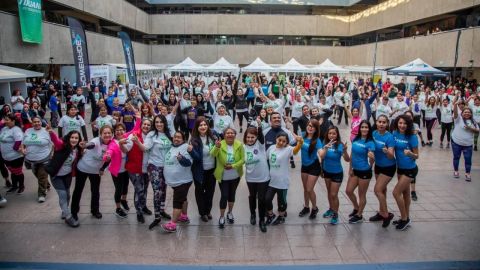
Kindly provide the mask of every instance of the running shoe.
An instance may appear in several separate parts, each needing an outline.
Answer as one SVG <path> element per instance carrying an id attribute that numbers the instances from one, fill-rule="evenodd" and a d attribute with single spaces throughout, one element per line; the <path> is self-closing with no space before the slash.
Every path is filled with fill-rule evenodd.
<path id="1" fill-rule="evenodd" d="M 145 215 L 152 215 L 152 211 L 146 207 L 145 206 L 142 210 Z"/>
<path id="2" fill-rule="evenodd" d="M 456 180 L 457 179 L 459 178 L 459 172 L 458 171 L 454 171 L 453 176 Z"/>
<path id="3" fill-rule="evenodd" d="M 234 218 L 233 213 L 229 212 L 227 214 L 227 222 L 230 224 L 234 224 L 234 220 L 235 222 Z"/>
<path id="4" fill-rule="evenodd" d="M 165 232 L 172 233 L 176 232 L 176 224 L 171 221 L 169 222 L 161 225 L 162 228 Z"/>
<path id="5" fill-rule="evenodd" d="M 39 196 L 38 199 L 38 203 L 44 203 L 46 200 L 45 196 Z"/>
<path id="6" fill-rule="evenodd" d="M 1 197 L 0 202 L 0 207 L 2 207 L 6 205 L 7 204 L 7 200 L 5 198 Z"/>
<path id="7" fill-rule="evenodd" d="M 333 225 L 337 225 L 338 223 L 338 214 L 334 213 L 333 213 L 331 217 L 330 224 Z"/>
<path id="8" fill-rule="evenodd" d="M 285 217 L 281 216 L 278 216 L 272 223 L 273 226 L 283 224 L 285 223 Z"/>
<path id="9" fill-rule="evenodd" d="M 439 146 L 442 150 L 444 147 L 443 146 L 443 142 L 441 142 Z"/>
<path id="10" fill-rule="evenodd" d="M 447 143 L 446 148 L 449 149 L 450 147 L 450 143 Z"/>
<path id="11" fill-rule="evenodd" d="M 225 225 L 225 219 L 224 217 L 220 217 L 218 222 L 220 230 L 221 229 L 223 229 Z"/>
<path id="12" fill-rule="evenodd" d="M 159 225 L 161 221 L 161 218 L 159 217 L 157 218 L 155 218 L 153 222 L 149 225 L 149 230 L 151 230 L 155 227 Z"/>
<path id="13" fill-rule="evenodd" d="M 204 222 L 208 222 L 209 220 L 207 216 L 208 215 L 203 215 L 199 218 Z"/>
<path id="14" fill-rule="evenodd" d="M 190 223 L 190 221 L 187 215 L 182 213 L 178 219 L 178 221 L 179 223 L 188 224 Z"/>
<path id="15" fill-rule="evenodd" d="M 73 228 L 75 228 L 79 226 L 79 222 L 72 216 L 69 217 L 65 219 L 65 223 L 69 226 Z"/>
<path id="16" fill-rule="evenodd" d="M 309 216 L 309 219 L 316 219 L 317 215 L 319 211 L 318 207 L 314 209 L 313 208 Z"/>
<path id="17" fill-rule="evenodd" d="M 383 218 L 382 226 L 383 228 L 387 228 L 390 224 L 391 220 L 394 218 L 394 214 L 392 213 L 388 213 L 388 217 L 386 218 L 381 217 Z"/>
<path id="18" fill-rule="evenodd" d="M 465 174 L 465 181 L 470 182 L 471 182 L 471 176 L 469 174 Z"/>
<path id="19" fill-rule="evenodd" d="M 334 213 L 333 210 L 329 209 L 323 214 L 323 218 L 328 218 L 332 217 L 333 213 Z"/>
<path id="20" fill-rule="evenodd" d="M 251 225 L 255 225 L 256 223 L 256 214 L 254 213 L 252 213 L 250 219 L 250 223 Z"/>
<path id="21" fill-rule="evenodd" d="M 71 215 L 73 219 L 75 219 L 77 222 L 79 220 L 78 215 L 76 213 L 72 213 Z"/>
<path id="22" fill-rule="evenodd" d="M 122 207 L 123 207 L 124 210 L 128 212 L 130 209 L 128 205 L 128 202 L 125 200 L 121 200 L 121 202 L 120 202 Z"/>
<path id="23" fill-rule="evenodd" d="M 299 213 L 299 217 L 303 217 L 308 214 L 310 213 L 310 208 L 308 207 L 304 207 Z"/>
<path id="24" fill-rule="evenodd" d="M 276 216 L 277 215 L 273 214 L 269 216 L 267 216 L 266 226 L 267 225 L 273 224 L 271 223 L 275 220 Z"/>
<path id="25" fill-rule="evenodd" d="M 358 213 L 358 210 L 357 209 L 353 209 L 351 213 L 349 215 L 350 218 L 354 216 Z"/>
<path id="26" fill-rule="evenodd" d="M 383 219 L 383 218 L 378 211 L 375 215 L 369 218 L 369 221 L 372 222 L 382 221 Z"/>
<path id="27" fill-rule="evenodd" d="M 399 220 L 398 224 L 396 225 L 396 229 L 399 230 L 403 231 L 403 230 L 407 229 L 410 224 L 410 219 L 406 219 L 408 220 Z"/>
<path id="28" fill-rule="evenodd" d="M 8 189 L 6 193 L 13 193 L 17 191 L 18 187 L 12 187 Z"/>
<path id="29" fill-rule="evenodd" d="M 167 213 L 165 211 L 161 211 L 160 214 L 161 217 L 167 219 L 171 219 L 171 216 Z"/>
<path id="30" fill-rule="evenodd" d="M 417 191 L 411 191 L 411 198 L 413 201 L 417 201 L 418 199 L 416 192 Z"/>
<path id="31" fill-rule="evenodd" d="M 363 222 L 363 216 L 359 216 L 355 214 L 356 215 L 354 215 L 349 219 L 349 223 L 354 224 Z"/>
<path id="32" fill-rule="evenodd" d="M 127 218 L 127 215 L 123 209 L 119 207 L 119 208 L 116 209 L 115 214 L 117 217 L 122 218 Z"/>

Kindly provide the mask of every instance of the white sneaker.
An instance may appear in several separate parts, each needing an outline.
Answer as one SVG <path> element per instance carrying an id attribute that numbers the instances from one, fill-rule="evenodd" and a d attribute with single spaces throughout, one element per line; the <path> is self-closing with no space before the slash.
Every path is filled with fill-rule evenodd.
<path id="1" fill-rule="evenodd" d="M 38 202 L 40 203 L 44 203 L 46 200 L 45 196 L 41 196 L 38 198 Z"/>
<path id="2" fill-rule="evenodd" d="M 0 207 L 2 207 L 6 205 L 7 204 L 7 200 L 6 199 L 2 197 L 0 200 Z"/>

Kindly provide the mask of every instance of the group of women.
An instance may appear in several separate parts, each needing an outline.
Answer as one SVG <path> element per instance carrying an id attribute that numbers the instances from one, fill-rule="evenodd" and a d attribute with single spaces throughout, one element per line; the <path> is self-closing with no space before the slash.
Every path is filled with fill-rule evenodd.
<path id="1" fill-rule="evenodd" d="M 256 82 L 252 82 L 255 104 L 246 104 L 250 90 L 245 85 L 193 90 L 186 89 L 184 80 L 158 92 L 165 98 L 157 99 L 152 92 L 150 101 L 136 103 L 137 91 L 130 91 L 131 96 L 120 106 L 116 98 L 112 108 L 92 95 L 96 114 L 92 122 L 96 137 L 88 141 L 85 121 L 74 103 L 69 104 L 66 115 L 58 121 L 58 135 L 39 114 L 30 117 L 31 127 L 22 131 L 18 117 L 11 113 L 4 115 L 0 134 L 2 165 L 7 167 L 11 174 L 9 193 L 23 193 L 25 189 L 23 170 L 23 164 L 30 168 L 38 180 L 38 202 L 44 202 L 51 183 L 58 194 L 62 220 L 71 227 L 79 227 L 80 202 L 86 181 L 90 180 L 91 197 L 90 210 L 93 217 L 101 220 L 100 204 L 100 183 L 106 169 L 110 172 L 115 188 L 115 214 L 120 218 L 126 218 L 130 209 L 127 200 L 129 182 L 134 186 L 134 206 L 138 223 L 145 223 L 145 215 L 154 215 L 149 229 L 160 225 L 166 232 L 175 232 L 178 224 L 189 224 L 187 194 L 193 182 L 198 213 L 202 221 L 208 222 L 212 219 L 213 197 L 218 183 L 220 193 L 218 227 L 236 223 L 233 211 L 236 199 L 236 189 L 244 177 L 249 193 L 250 224 L 258 224 L 261 232 L 267 232 L 267 225 L 278 225 L 285 222 L 287 215 L 287 194 L 290 183 L 289 163 L 293 168 L 292 157 L 301 151 L 301 177 L 304 193 L 304 205 L 298 216 L 315 219 L 319 212 L 315 190 L 315 186 L 320 176 L 325 180 L 329 208 L 321 215 L 334 225 L 339 222 L 339 202 L 338 195 L 342 182 L 346 179 L 346 193 L 352 204 L 349 223 L 362 222 L 370 180 L 374 175 L 376 180 L 374 190 L 379 202 L 379 210 L 369 221 L 381 221 L 383 227 L 388 227 L 394 216 L 387 208 L 387 186 L 396 173 L 398 178 L 392 193 L 400 211 L 400 218 L 393 222 L 398 230 L 405 230 L 410 224 L 409 212 L 411 196 L 410 187 L 419 172 L 415 161 L 419 158 L 416 118 L 414 101 L 404 108 L 402 94 L 389 106 L 388 94 L 380 94 L 372 89 L 363 91 L 357 107 L 354 102 L 350 110 L 350 98 L 341 98 L 341 108 L 351 123 L 351 140 L 342 140 L 338 129 L 329 119 L 336 104 L 332 81 L 322 95 L 317 91 L 306 91 L 301 83 L 274 94 L 271 86 L 265 89 Z M 452 110 L 454 126 L 451 142 L 454 155 L 454 176 L 458 177 L 458 166 L 461 152 L 465 154 L 466 180 L 470 180 L 471 155 L 466 155 L 478 128 L 471 109 L 462 107 L 462 99 L 454 98 Z M 377 107 L 373 128 L 369 120 L 371 109 L 366 109 L 371 99 L 378 99 L 386 97 L 385 109 Z M 239 140 L 232 113 L 228 104 L 232 103 L 240 109 L 238 116 L 243 140 Z M 173 210 L 170 216 L 165 207 L 167 185 L 173 189 Z M 153 213 L 147 206 L 147 196 L 150 183 L 153 190 Z M 251 105 L 256 111 L 253 118 L 242 113 Z M 342 86 L 336 88 L 337 96 L 350 96 Z M 277 196 L 278 214 L 274 213 L 273 198 Z M 242 117 L 248 120 L 247 128 L 243 133 Z M 342 159 L 349 164 L 345 178 Z M 294 134 L 285 127 L 291 122 L 295 130 Z M 120 107 L 121 115 L 115 115 L 115 107 Z M 75 180 L 72 196 L 70 192 L 73 176 Z"/>

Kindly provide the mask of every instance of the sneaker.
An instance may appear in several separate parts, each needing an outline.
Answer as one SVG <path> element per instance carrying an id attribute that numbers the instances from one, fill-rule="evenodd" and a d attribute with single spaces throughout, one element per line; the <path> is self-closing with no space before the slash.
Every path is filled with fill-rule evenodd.
<path id="1" fill-rule="evenodd" d="M 449 149 L 450 147 L 450 143 L 447 143 L 446 148 Z"/>
<path id="2" fill-rule="evenodd" d="M 167 219 L 169 219 L 170 221 L 171 217 L 168 213 L 164 212 L 166 211 L 161 211 L 160 214 L 161 217 Z"/>
<path id="3" fill-rule="evenodd" d="M 383 219 L 383 218 L 378 211 L 375 215 L 369 218 L 369 221 L 372 222 L 382 221 Z"/>
<path id="4" fill-rule="evenodd" d="M 0 207 L 2 207 L 6 205 L 7 204 L 7 200 L 6 199 L 2 197 L 0 200 Z"/>
<path id="5" fill-rule="evenodd" d="M 327 218 L 332 217 L 333 213 L 334 213 L 333 210 L 329 209 L 323 214 L 323 218 Z"/>
<path id="6" fill-rule="evenodd" d="M 426 145 L 424 141 L 421 142 L 422 147 L 426 147 L 424 146 Z"/>
<path id="7" fill-rule="evenodd" d="M 152 215 L 152 211 L 146 207 L 145 206 L 142 210 L 145 215 Z"/>
<path id="8" fill-rule="evenodd" d="M 403 231 L 403 230 L 407 229 L 410 224 L 410 220 L 409 218 L 406 220 L 399 220 L 398 224 L 396 225 L 396 229 L 399 230 Z"/>
<path id="9" fill-rule="evenodd" d="M 151 230 L 155 227 L 159 225 L 157 224 L 160 224 L 161 220 L 161 218 L 155 218 L 153 222 L 149 225 L 149 230 Z"/>
<path id="10" fill-rule="evenodd" d="M 176 224 L 170 221 L 170 222 L 161 225 L 162 228 L 165 232 L 172 233 L 176 232 Z"/>
<path id="11" fill-rule="evenodd" d="M 299 213 L 299 217 L 302 217 L 310 213 L 310 208 L 308 207 L 304 207 Z"/>
<path id="12" fill-rule="evenodd" d="M 330 224 L 333 225 L 337 225 L 338 223 L 338 214 L 334 213 L 333 213 L 331 217 Z"/>
<path id="13" fill-rule="evenodd" d="M 358 213 L 358 210 L 357 209 L 353 209 L 351 213 L 349 215 L 350 218 L 354 216 Z"/>
<path id="14" fill-rule="evenodd" d="M 65 219 L 65 223 L 69 226 L 73 228 L 75 228 L 79 226 L 79 222 L 73 217 L 73 214 L 72 216 Z"/>
<path id="15" fill-rule="evenodd" d="M 457 179 L 459 178 L 459 172 L 458 171 L 454 171 L 453 176 L 456 180 Z M 7 192 L 8 194 L 8 191 Z"/>
<path id="16" fill-rule="evenodd" d="M 188 224 L 190 223 L 190 221 L 187 215 L 182 213 L 178 219 L 178 221 L 179 223 Z"/>
<path id="17" fill-rule="evenodd" d="M 72 213 L 71 216 L 71 217 L 77 221 L 79 220 L 78 215 L 76 213 Z"/>
<path id="18" fill-rule="evenodd" d="M 207 216 L 208 220 L 212 220 L 213 218 L 211 214 L 207 214 Z"/>
<path id="19" fill-rule="evenodd" d="M 21 195 L 24 191 L 25 190 L 25 186 L 21 187 L 19 187 L 17 191 L 17 195 Z"/>
<path id="20" fill-rule="evenodd" d="M 316 219 L 317 215 L 319 211 L 318 207 L 314 209 L 313 208 L 309 216 L 309 219 Z"/>
<path id="21" fill-rule="evenodd" d="M 465 174 L 465 181 L 470 182 L 471 182 L 471 178 L 470 174 Z"/>
<path id="22" fill-rule="evenodd" d="M 64 220 L 67 218 L 67 214 L 66 216 L 62 211 L 61 215 L 61 219 Z"/>
<path id="23" fill-rule="evenodd" d="M 354 224 L 363 222 L 363 216 L 359 216 L 355 214 L 356 215 L 354 215 L 349 219 L 349 223 Z"/>
<path id="24" fill-rule="evenodd" d="M 477 145 L 474 146 L 474 151 L 478 151 Z"/>
<path id="25" fill-rule="evenodd" d="M 95 212 L 91 213 L 93 217 L 97 218 L 98 219 L 102 219 L 102 214 L 99 212 Z"/>
<path id="26" fill-rule="evenodd" d="M 17 191 L 18 187 L 12 187 L 8 189 L 6 193 L 13 193 Z"/>
<path id="27" fill-rule="evenodd" d="M 221 229 L 223 229 L 225 224 L 225 219 L 224 217 L 220 217 L 218 222 L 220 230 Z"/>
<path id="28" fill-rule="evenodd" d="M 428 146 L 431 147 L 433 146 L 433 141 L 432 141 L 428 143 Z"/>
<path id="29" fill-rule="evenodd" d="M 401 219 L 399 219 L 392 222 L 393 225 L 398 225 L 400 223 Z"/>
<path id="30" fill-rule="evenodd" d="M 273 226 L 283 224 L 285 223 L 285 217 L 281 216 L 278 216 L 272 223 Z"/>
<path id="31" fill-rule="evenodd" d="M 413 201 L 417 201 L 418 199 L 417 195 L 415 191 L 411 191 L 411 198 Z"/>
<path id="32" fill-rule="evenodd" d="M 266 225 L 268 225 L 273 224 L 271 223 L 275 220 L 276 216 L 277 215 L 273 214 L 269 216 L 267 216 Z"/>
<path id="33" fill-rule="evenodd" d="M 208 222 L 209 220 L 207 215 L 203 215 L 199 218 L 204 222 Z"/>
<path id="34" fill-rule="evenodd" d="M 227 222 L 230 224 L 234 224 L 234 217 L 232 213 L 230 212 L 228 212 L 227 215 Z"/>
<path id="35" fill-rule="evenodd" d="M 39 196 L 38 199 L 38 203 L 44 203 L 46 200 L 45 196 Z"/>
<path id="36" fill-rule="evenodd" d="M 115 212 L 115 215 L 120 218 L 127 218 L 127 215 L 122 208 L 117 208 Z"/>
<path id="37" fill-rule="evenodd" d="M 145 223 L 145 219 L 143 215 L 144 214 L 138 213 L 137 214 L 137 219 L 138 223 L 143 223 L 141 224 Z"/>
<path id="38" fill-rule="evenodd" d="M 251 225 L 255 225 L 256 223 L 256 214 L 254 213 L 252 213 L 250 217 L 250 223 Z"/>
<path id="39" fill-rule="evenodd" d="M 442 150 L 443 148 L 443 142 L 441 142 L 439 146 Z"/>
<path id="40" fill-rule="evenodd" d="M 383 218 L 382 226 L 383 228 L 387 228 L 390 224 L 391 220 L 394 218 L 394 214 L 392 213 L 388 213 L 388 217 L 387 218 Z"/>
<path id="41" fill-rule="evenodd" d="M 12 184 L 10 180 L 9 179 L 5 179 L 5 187 L 7 188 L 11 188 L 12 186 Z"/>
<path id="42" fill-rule="evenodd" d="M 267 232 L 267 228 L 265 223 L 264 221 L 260 221 L 259 223 L 259 227 L 261 232 L 265 233 Z"/>
<path id="43" fill-rule="evenodd" d="M 121 202 L 120 202 L 123 209 L 128 212 L 130 209 L 128 205 L 128 202 L 125 200 L 121 200 Z"/>

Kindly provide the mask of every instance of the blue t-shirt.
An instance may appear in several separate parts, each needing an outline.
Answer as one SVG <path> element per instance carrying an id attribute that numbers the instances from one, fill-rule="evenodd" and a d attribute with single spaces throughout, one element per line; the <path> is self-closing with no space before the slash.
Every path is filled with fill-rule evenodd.
<path id="1" fill-rule="evenodd" d="M 261 87 L 264 94 L 266 97 L 268 94 L 268 89 L 269 91 L 268 86 L 269 85 L 262 85 Z"/>
<path id="2" fill-rule="evenodd" d="M 397 131 L 393 131 L 393 136 L 395 140 L 395 154 L 398 168 L 403 169 L 412 169 L 416 167 L 416 160 L 404 154 L 404 150 L 409 149 L 411 152 L 413 148 L 418 148 L 418 139 L 416 135 L 406 136 L 402 134 Z"/>
<path id="3" fill-rule="evenodd" d="M 395 158 L 389 159 L 385 153 L 383 152 L 383 148 L 385 147 L 389 148 L 391 147 L 395 147 L 395 141 L 392 134 L 391 133 L 387 131 L 382 135 L 377 131 L 375 130 L 372 135 L 373 135 L 374 140 L 375 144 L 375 164 L 380 167 L 388 167 L 392 166 L 396 164 L 396 162 Z"/>
<path id="4" fill-rule="evenodd" d="M 58 111 L 58 103 L 57 105 L 58 100 L 55 96 L 51 96 L 49 102 L 49 106 L 51 110 L 51 111 L 56 112 Z"/>
<path id="5" fill-rule="evenodd" d="M 368 158 L 368 153 L 369 151 L 374 152 L 375 150 L 375 145 L 374 141 L 371 140 L 367 141 L 364 139 L 358 139 L 353 141 L 352 146 L 351 162 L 353 170 L 358 170 L 362 171 L 371 170 L 371 166 L 369 165 Z"/>
<path id="6" fill-rule="evenodd" d="M 330 148 L 328 148 L 325 156 L 323 159 L 323 170 L 329 173 L 333 173 L 334 174 L 343 172 L 343 168 L 341 164 L 341 160 L 343 152 L 343 145 L 339 143 L 337 147 L 334 146 Z"/>
<path id="7" fill-rule="evenodd" d="M 314 151 L 313 150 L 311 154 L 309 154 L 309 149 L 311 141 L 312 140 L 308 138 L 304 138 L 304 142 L 301 148 L 301 156 L 302 166 L 308 166 L 314 163 L 318 158 L 317 153 L 319 149 L 323 148 L 323 144 L 320 139 L 317 139 L 317 140 Z"/>

